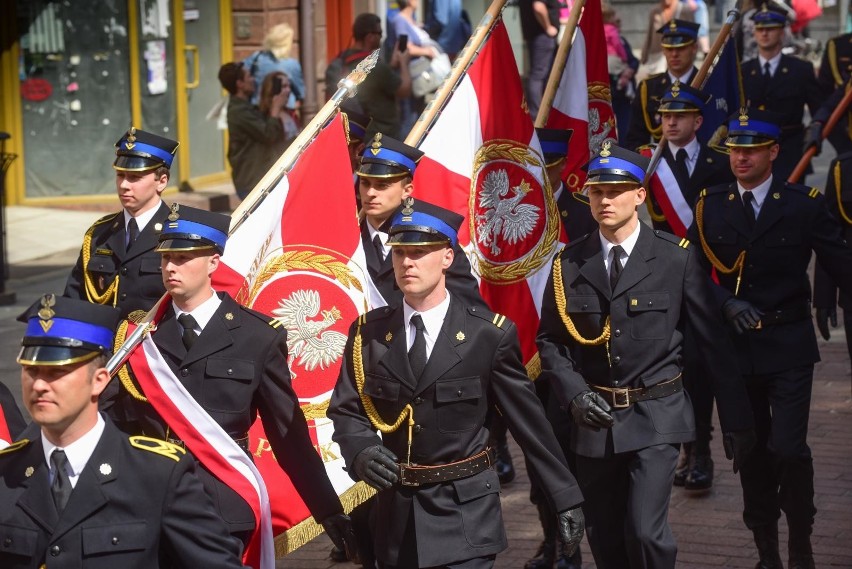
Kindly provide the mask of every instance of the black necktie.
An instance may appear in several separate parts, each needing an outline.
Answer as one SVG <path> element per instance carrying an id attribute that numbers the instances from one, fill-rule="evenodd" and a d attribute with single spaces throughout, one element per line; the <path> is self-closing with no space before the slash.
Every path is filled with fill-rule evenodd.
<path id="1" fill-rule="evenodd" d="M 51 454 L 50 458 L 51 466 L 54 471 L 54 475 L 51 487 L 51 492 L 57 510 L 60 514 L 66 505 L 73 489 L 67 469 L 68 461 L 66 454 L 63 450 L 56 449 Z"/>
<path id="2" fill-rule="evenodd" d="M 622 246 L 617 245 L 612 248 L 613 259 L 611 264 L 609 275 L 611 291 L 614 291 L 623 269 L 620 258 L 624 250 Z"/>
<path id="3" fill-rule="evenodd" d="M 187 313 L 179 315 L 178 320 L 183 329 L 182 338 L 183 343 L 187 351 L 190 350 L 198 336 L 195 330 L 197 324 L 196 319 Z"/>
<path id="4" fill-rule="evenodd" d="M 764 79 L 770 79 L 771 77 L 770 64 L 768 61 L 764 63 L 763 67 L 763 71 Z"/>
<path id="5" fill-rule="evenodd" d="M 414 341 L 408 353 L 410 364 L 415 378 L 419 378 L 425 368 L 427 361 L 427 354 L 425 334 L 425 325 L 420 314 L 416 314 L 411 317 L 410 323 L 415 327 L 416 331 Z"/>
<path id="6" fill-rule="evenodd" d="M 376 251 L 377 256 L 380 262 L 383 262 L 385 258 L 384 254 L 384 250 L 380 236 L 376 234 L 373 239 L 373 245 Z"/>
<path id="7" fill-rule="evenodd" d="M 127 241 L 126 250 L 129 250 L 138 237 L 139 233 L 139 230 L 137 222 L 135 218 L 131 218 L 127 226 L 127 233 L 128 237 Z"/>
<path id="8" fill-rule="evenodd" d="M 749 228 L 753 228 L 756 222 L 756 218 L 755 211 L 753 206 L 754 196 L 751 191 L 745 191 L 742 196 L 743 203 L 746 217 L 748 221 Z"/>
<path id="9" fill-rule="evenodd" d="M 676 156 L 676 165 L 679 171 L 679 174 L 683 177 L 684 181 L 689 181 L 689 173 L 687 163 L 688 156 L 687 152 L 683 147 L 677 151 Z"/>

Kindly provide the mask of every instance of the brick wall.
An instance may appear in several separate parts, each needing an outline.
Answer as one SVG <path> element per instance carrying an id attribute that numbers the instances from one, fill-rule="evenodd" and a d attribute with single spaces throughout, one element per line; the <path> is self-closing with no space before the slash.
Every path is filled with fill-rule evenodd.
<path id="1" fill-rule="evenodd" d="M 242 60 L 256 50 L 261 49 L 264 37 L 269 29 L 280 23 L 287 23 L 294 31 L 294 44 L 290 56 L 299 59 L 299 51 L 300 39 L 298 0 L 232 0 L 232 19 L 233 53 L 234 60 Z"/>

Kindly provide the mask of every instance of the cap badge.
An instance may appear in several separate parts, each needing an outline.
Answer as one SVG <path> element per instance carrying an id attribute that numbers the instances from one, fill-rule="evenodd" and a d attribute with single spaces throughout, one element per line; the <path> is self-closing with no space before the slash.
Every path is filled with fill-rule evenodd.
<path id="1" fill-rule="evenodd" d="M 769 11 L 768 7 L 766 3 L 764 3 L 761 9 L 761 12 L 765 14 L 765 13 L 769 13 Z"/>
<path id="2" fill-rule="evenodd" d="M 112 469 L 111 465 L 107 463 L 104 463 L 99 466 L 99 470 L 100 474 L 104 476 L 108 476 L 112 473 Z"/>
<path id="3" fill-rule="evenodd" d="M 680 85 L 679 81 L 675 81 L 675 82 L 672 87 L 671 90 L 672 97 L 676 98 L 679 96 L 680 92 Z"/>
<path id="4" fill-rule="evenodd" d="M 669 29 L 672 31 L 676 31 L 677 29 L 677 25 L 675 20 L 671 20 L 669 24 Z"/>
<path id="5" fill-rule="evenodd" d="M 168 217 L 168 220 L 173 222 L 178 220 L 180 216 L 178 212 L 179 208 L 179 204 L 175 203 L 173 203 L 171 207 L 171 212 Z"/>
<path id="6" fill-rule="evenodd" d="M 376 133 L 373 141 L 371 144 L 371 152 L 374 156 L 378 155 L 378 154 L 382 147 L 381 141 L 382 137 L 382 133 Z"/>
<path id="7" fill-rule="evenodd" d="M 411 216 L 413 213 L 414 198 L 408 195 L 403 202 L 403 208 L 401 212 L 403 216 L 403 221 L 411 221 Z"/>
<path id="8" fill-rule="evenodd" d="M 55 294 L 45 294 L 41 300 L 41 307 L 38 312 L 40 322 L 39 322 L 45 333 L 49 331 L 53 324 L 52 318 L 55 316 L 55 311 L 51 308 L 56 304 Z"/>
<path id="9" fill-rule="evenodd" d="M 128 150 L 132 150 L 134 148 L 136 139 L 135 135 L 136 131 L 135 127 L 131 127 L 128 132 L 125 144 L 125 148 Z"/>
<path id="10" fill-rule="evenodd" d="M 385 337 L 385 341 L 388 342 L 389 342 L 392 340 L 393 336 L 393 334 L 389 331 L 388 331 Z"/>
<path id="11" fill-rule="evenodd" d="M 743 107 L 740 111 L 740 115 L 739 115 L 738 119 L 740 123 L 740 126 L 747 126 L 749 118 L 747 114 L 747 110 Z"/>
<path id="12" fill-rule="evenodd" d="M 601 151 L 599 155 L 601 157 L 608 158 L 611 154 L 610 150 L 611 146 L 611 141 L 608 139 L 602 143 Z"/>

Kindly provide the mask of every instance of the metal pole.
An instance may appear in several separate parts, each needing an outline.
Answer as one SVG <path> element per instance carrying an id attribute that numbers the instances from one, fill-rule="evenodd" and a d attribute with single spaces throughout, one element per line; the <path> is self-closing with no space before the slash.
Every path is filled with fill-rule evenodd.
<path id="1" fill-rule="evenodd" d="M 6 281 L 9 276 L 6 233 L 5 188 L 5 176 L 11 164 L 17 157 L 17 155 L 5 152 L 5 143 L 11 136 L 5 132 L 0 132 L 0 305 L 10 305 L 15 303 L 16 299 L 15 293 L 6 291 L 5 285 Z"/>

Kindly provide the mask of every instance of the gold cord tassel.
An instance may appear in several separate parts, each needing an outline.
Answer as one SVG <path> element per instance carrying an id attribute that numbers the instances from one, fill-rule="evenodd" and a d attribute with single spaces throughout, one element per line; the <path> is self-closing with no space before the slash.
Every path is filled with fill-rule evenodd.
<path id="1" fill-rule="evenodd" d="M 554 260 L 553 269 L 554 296 L 558 312 L 566 328 L 573 339 L 582 345 L 591 346 L 597 346 L 606 343 L 610 337 L 610 316 L 607 316 L 601 334 L 596 338 L 590 340 L 581 336 L 577 330 L 566 309 L 567 302 L 563 285 L 561 265 L 561 250 Z"/>
<path id="2" fill-rule="evenodd" d="M 730 268 L 725 266 L 715 255 L 707 243 L 704 232 L 703 216 L 704 202 L 704 195 L 702 194 L 696 206 L 695 218 L 699 235 L 701 246 L 706 256 L 716 270 L 721 273 L 726 275 L 738 271 L 734 294 L 736 297 L 740 287 L 746 254 L 745 250 L 741 251 L 734 263 Z"/>

